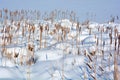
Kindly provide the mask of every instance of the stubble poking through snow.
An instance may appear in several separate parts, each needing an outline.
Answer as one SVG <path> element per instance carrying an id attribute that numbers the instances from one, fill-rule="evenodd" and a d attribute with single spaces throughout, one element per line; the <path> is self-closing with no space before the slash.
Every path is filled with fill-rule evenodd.
<path id="1" fill-rule="evenodd" d="M 77 23 L 75 22 L 71 22 L 70 20 L 66 19 L 61 19 L 63 20 L 53 21 L 53 22 L 49 20 L 35 20 L 15 21 L 11 24 L 9 20 L 5 27 L 4 25 L 5 29 L 9 24 L 11 28 L 12 27 L 10 32 L 9 33 L 15 35 L 13 35 L 11 43 L 9 43 L 9 39 L 7 42 L 7 36 L 8 38 L 9 34 L 4 32 L 3 27 L 3 23 L 0 24 L 0 52 L 0 79 L 16 80 L 26 80 L 24 79 L 31 80 L 82 80 L 86 79 L 93 80 L 97 80 L 95 79 L 102 80 L 107 79 L 109 80 L 114 79 L 114 57 L 115 49 L 114 51 L 115 38 L 114 33 L 115 25 L 118 31 L 118 35 L 120 32 L 120 24 L 114 23 L 104 23 L 102 24 L 90 22 L 88 22 L 90 23 L 85 25 L 79 24 L 78 28 L 77 27 Z M 117 57 L 118 67 L 118 73 L 120 73 L 120 59 L 118 58 Z M 110 44 L 110 33 L 112 33 L 112 44 Z M 20 27 L 19 30 L 17 27 L 19 23 Z M 2 44 L 2 43 L 6 42 L 6 45 Z M 118 54 L 118 57 L 120 57 L 120 54 Z M 80 28 L 81 26 L 81 30 L 77 29 Z M 4 36 L 5 40 L 2 38 Z M 113 30 L 112 32 L 110 31 Z M 2 49 L 5 48 L 4 50 Z"/>

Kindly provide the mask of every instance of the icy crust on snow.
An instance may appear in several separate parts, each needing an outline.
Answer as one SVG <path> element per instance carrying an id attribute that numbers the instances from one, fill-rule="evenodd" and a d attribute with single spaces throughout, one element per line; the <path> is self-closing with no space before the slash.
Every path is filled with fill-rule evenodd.
<path id="1" fill-rule="evenodd" d="M 97 28 L 100 27 L 100 29 L 103 28 L 106 30 L 107 27 L 111 27 L 113 28 L 116 26 L 118 30 L 119 34 L 120 32 L 120 24 L 116 23 L 107 23 L 101 24 L 93 22 L 89 23 L 89 28 L 91 28 L 91 34 L 89 34 L 89 30 L 86 27 L 86 25 L 80 25 L 82 28 L 80 35 L 77 35 L 76 31 L 77 31 L 76 27 L 77 23 L 73 23 L 66 19 L 63 20 L 55 21 L 53 23 L 50 21 L 42 21 L 44 20 L 36 21 L 31 21 L 38 30 L 39 28 L 39 23 L 40 23 L 44 26 L 49 23 L 51 32 L 54 28 L 54 24 L 56 24 L 60 23 L 62 27 L 65 27 L 70 28 L 70 32 L 65 36 L 67 36 L 67 40 L 59 41 L 58 43 L 57 38 L 57 34 L 50 35 L 45 37 L 44 35 L 43 38 L 42 43 L 46 42 L 45 41 L 45 38 L 47 38 L 47 46 L 45 49 L 43 44 L 42 46 L 42 49 L 38 49 L 39 45 L 39 42 L 37 41 L 39 38 L 39 32 L 40 31 L 36 30 L 34 35 L 35 37 L 34 41 L 31 42 L 35 45 L 35 54 L 38 58 L 37 62 L 34 65 L 30 66 L 30 79 L 33 80 L 61 80 L 63 76 L 64 78 L 64 80 L 82 80 L 86 79 L 89 80 L 93 80 L 94 78 L 90 75 L 98 77 L 97 78 L 97 80 L 113 80 L 114 69 L 114 65 L 113 63 L 114 61 L 112 57 L 115 57 L 113 56 L 114 54 L 114 45 L 110 45 L 109 44 L 110 41 L 109 36 L 109 32 L 104 32 L 101 40 L 100 36 L 100 32 L 97 31 Z M 14 64 L 14 61 L 9 61 L 8 59 L 4 58 L 2 59 L 1 53 L 0 55 L 0 80 L 26 80 L 27 76 L 27 71 L 28 67 L 29 66 L 25 65 L 22 66 L 18 64 Z M 27 38 L 23 38 L 20 36 L 19 36 L 18 43 L 20 43 L 16 45 L 14 44 L 7 46 L 5 46 L 9 49 L 6 51 L 10 52 L 14 52 L 14 48 L 15 50 L 15 52 L 20 52 L 21 55 L 27 55 L 28 52 L 27 49 L 26 45 L 28 44 Z M 97 38 L 99 39 L 99 45 L 103 45 L 102 44 L 101 42 L 106 41 L 104 46 L 105 54 L 103 61 L 101 63 L 101 49 L 100 51 L 101 46 L 98 47 L 95 45 L 97 41 L 96 37 Z M 98 58 L 92 57 L 92 60 L 96 62 L 90 62 L 88 57 L 87 56 L 91 54 L 89 53 L 96 50 L 96 46 L 97 48 L 97 54 L 96 54 Z M 90 69 L 89 66 L 85 65 L 88 63 L 94 68 L 94 64 L 97 64 L 96 68 L 96 72 L 97 74 L 95 75 L 93 70 Z M 112 54 L 111 60 L 110 64 L 110 68 L 108 65 L 109 53 L 111 52 Z M 4 42 L 3 41 L 1 38 L 4 33 L 0 33 L 0 44 Z M 76 47 L 76 40 L 80 42 L 78 44 L 80 51 L 78 51 L 78 47 Z M 19 33 L 15 35 L 15 37 L 22 34 L 21 31 L 23 29 L 20 29 Z M 118 63 L 119 71 L 120 73 L 120 63 Z M 101 69 L 100 66 L 103 66 L 103 71 L 99 70 Z M 23 22 L 20 24 L 24 26 L 26 24 Z M 2 29 L 2 24 L 0 24 L 0 29 Z M 12 28 L 13 27 L 17 27 L 16 26 L 12 24 Z M 86 56 L 84 55 L 84 51 L 86 51 Z M 11 25 L 11 23 L 8 22 L 8 25 Z M 28 35 L 28 32 L 26 32 L 26 35 Z M 58 33 L 61 35 L 61 32 Z M 17 43 L 15 40 L 14 43 Z M 110 46 L 111 46 L 111 50 L 110 51 Z M 119 61 L 117 62 L 120 62 L 120 60 L 118 59 Z M 45 35 L 45 33 L 42 34 Z M 77 53 L 79 52 L 80 54 Z"/>

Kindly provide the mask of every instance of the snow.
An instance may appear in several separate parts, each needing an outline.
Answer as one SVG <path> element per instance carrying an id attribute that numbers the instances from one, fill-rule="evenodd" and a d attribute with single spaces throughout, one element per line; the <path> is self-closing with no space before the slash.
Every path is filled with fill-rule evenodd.
<path id="1" fill-rule="evenodd" d="M 15 67 L 9 68 L 11 67 L 0 67 L 0 80 L 17 80 L 15 79 L 20 80 L 24 80 L 23 77 L 23 76 L 19 70 Z"/>
<path id="2" fill-rule="evenodd" d="M 18 35 L 18 38 L 15 36 L 12 44 L 6 46 L 7 50 L 6 53 L 11 53 L 12 55 L 12 59 L 7 59 L 4 55 L 2 58 L 2 44 L 0 47 L 1 54 L 0 55 L 0 80 L 17 80 L 45 80 L 84 80 L 85 78 L 89 80 L 93 80 L 94 75 L 99 80 L 113 80 L 114 78 L 114 42 L 111 46 L 109 43 L 110 41 L 109 37 L 109 33 L 103 32 L 102 41 L 101 40 L 101 32 L 97 31 L 98 30 L 98 26 L 103 26 L 99 29 L 105 28 L 105 29 L 109 26 L 113 28 L 114 29 L 115 25 L 120 33 L 120 24 L 118 23 L 106 23 L 100 24 L 95 22 L 91 22 L 88 27 L 92 29 L 92 33 L 90 35 L 88 29 L 84 27 L 80 33 L 80 35 L 77 35 L 76 31 L 76 23 L 71 22 L 67 19 L 62 19 L 64 20 L 60 20 L 53 22 L 41 20 L 29 21 L 27 22 L 32 22 L 36 28 L 37 29 L 39 29 L 39 23 L 40 23 L 44 26 L 49 23 L 51 32 L 54 28 L 54 24 L 59 23 L 60 23 L 62 27 L 65 27 L 70 28 L 70 32 L 65 36 L 67 36 L 66 40 L 64 39 L 59 41 L 57 40 L 58 36 L 62 35 L 62 31 L 60 31 L 56 34 L 50 35 L 49 31 L 45 37 L 45 33 L 43 33 L 42 40 L 41 48 L 39 48 L 40 44 L 39 43 L 39 35 L 40 31 L 39 30 L 35 30 L 34 39 L 30 38 L 30 43 L 27 39 L 28 35 L 28 32 L 26 32 L 26 37 L 22 37 L 22 28 L 20 28 L 19 33 L 15 33 Z M 38 58 L 36 62 L 35 63 L 31 65 L 27 65 L 26 60 L 30 60 L 28 58 L 31 54 L 28 50 L 27 44 L 28 45 L 29 44 L 34 45 L 35 49 L 34 50 L 34 54 L 36 58 Z M 104 50 L 104 58 L 103 60 L 102 54 L 103 46 L 101 42 L 102 42 L 105 41 Z M 14 57 L 14 52 L 19 53 L 19 56 L 16 60 Z M 118 59 L 118 69 L 120 73 L 120 59 Z M 96 51 L 95 57 L 91 55 L 92 51 Z M 97 38 L 99 39 L 99 44 L 97 45 L 96 46 Z M 109 63 L 109 58 L 111 52 L 112 56 L 110 59 L 110 66 Z M 22 59 L 24 61 L 22 66 L 20 63 Z M 16 29 L 16 27 L 13 23 L 12 27 Z M 102 67 L 104 71 L 102 71 L 98 68 Z M 2 37 L 3 33 L 0 33 L 0 37 Z M 2 38 L 0 38 L 0 42 L 2 43 Z M 21 22 L 22 25 L 25 26 L 25 24 Z M 44 45 L 45 41 L 46 43 L 46 48 Z M 94 69 L 96 70 L 96 74 L 94 73 Z M 91 62 L 89 57 L 91 57 L 92 61 Z M 21 59 L 22 55 L 24 57 Z M 85 52 L 86 50 L 86 54 L 85 56 Z M 7 24 L 10 25 L 10 23 Z M 1 23 L 0 26 L 2 26 Z M 78 44 L 75 43 L 79 42 L 78 43 Z M 17 63 L 14 62 L 17 61 Z M 2 29 L 1 27 L 0 30 Z M 97 64 L 96 66 L 94 65 Z M 92 69 L 89 68 L 91 67 Z"/>

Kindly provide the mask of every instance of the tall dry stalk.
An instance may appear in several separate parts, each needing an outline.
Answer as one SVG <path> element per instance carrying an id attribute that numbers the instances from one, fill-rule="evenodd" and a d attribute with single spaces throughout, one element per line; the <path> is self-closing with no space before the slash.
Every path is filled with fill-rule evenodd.
<path id="1" fill-rule="evenodd" d="M 44 47 L 45 49 L 47 45 L 46 42 L 47 41 L 46 38 L 48 31 L 48 23 L 45 27 L 45 38 Z"/>
<path id="2" fill-rule="evenodd" d="M 117 53 L 115 51 L 114 56 L 114 80 L 119 80 L 119 74 L 118 70 L 117 57 Z"/>
<path id="3" fill-rule="evenodd" d="M 78 47 L 78 38 L 80 33 L 79 28 L 79 22 L 77 22 L 76 29 L 76 36 L 77 34 L 76 39 L 76 47 Z"/>
<path id="4" fill-rule="evenodd" d="M 43 26 L 40 25 L 40 50 L 42 47 L 41 48 L 42 45 L 42 38 Z"/>

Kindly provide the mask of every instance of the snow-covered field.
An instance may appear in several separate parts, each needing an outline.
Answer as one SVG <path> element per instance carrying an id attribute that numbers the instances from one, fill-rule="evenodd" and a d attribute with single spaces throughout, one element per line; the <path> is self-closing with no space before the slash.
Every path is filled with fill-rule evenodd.
<path id="1" fill-rule="evenodd" d="M 118 77 L 119 75 L 120 77 L 120 55 L 118 47 L 119 43 L 118 44 L 119 40 L 118 37 L 120 34 L 120 24 L 112 22 L 108 23 L 102 23 L 102 24 L 94 22 L 89 22 L 88 24 L 84 24 L 77 22 L 73 22 L 68 19 L 61 19 L 59 20 L 53 20 L 55 21 L 47 20 L 30 20 L 14 21 L 12 22 L 8 20 L 7 19 L 6 23 L 0 23 L 0 80 L 115 80 L 114 75 L 116 71 Z M 110 34 L 112 37 L 112 43 L 110 38 Z M 116 51 L 115 48 L 115 43 L 116 45 Z M 116 44 L 115 42 L 116 39 Z"/>

